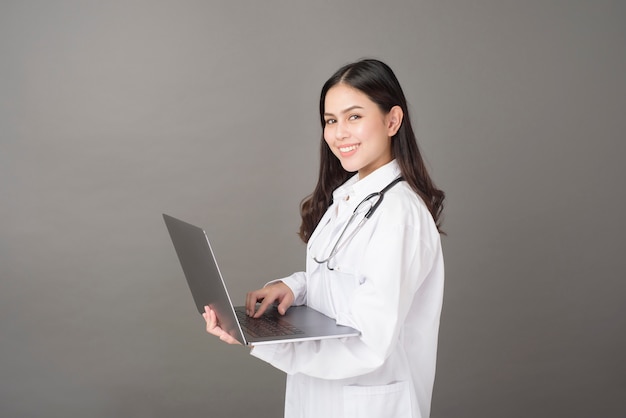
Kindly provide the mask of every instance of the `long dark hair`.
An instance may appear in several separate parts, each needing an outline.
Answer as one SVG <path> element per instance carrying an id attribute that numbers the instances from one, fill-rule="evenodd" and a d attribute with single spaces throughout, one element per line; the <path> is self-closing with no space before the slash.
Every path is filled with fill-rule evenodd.
<path id="1" fill-rule="evenodd" d="M 366 59 L 341 67 L 324 85 L 321 92 L 319 106 L 322 131 L 325 125 L 324 115 L 326 94 L 335 85 L 344 84 L 356 89 L 368 96 L 386 114 L 395 106 L 400 106 L 404 114 L 401 126 L 392 139 L 392 155 L 398 163 L 403 177 L 414 191 L 422 198 L 431 214 L 439 231 L 441 232 L 441 217 L 445 193 L 434 186 L 422 158 L 410 120 L 407 102 L 397 78 L 389 66 L 379 60 Z M 301 204 L 301 215 L 302 221 L 299 233 L 300 238 L 306 243 L 325 212 L 332 202 L 332 192 L 353 174 L 344 170 L 339 160 L 334 155 L 321 134 L 320 165 L 318 182 L 312 194 L 306 197 Z"/>

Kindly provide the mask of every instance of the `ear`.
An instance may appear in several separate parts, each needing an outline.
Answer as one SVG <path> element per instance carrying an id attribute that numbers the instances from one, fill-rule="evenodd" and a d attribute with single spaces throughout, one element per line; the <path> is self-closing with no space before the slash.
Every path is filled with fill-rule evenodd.
<path id="1" fill-rule="evenodd" d="M 396 105 L 396 106 L 392 107 L 388 113 L 386 119 L 388 131 L 388 136 L 391 137 L 395 135 L 399 129 L 402 123 L 403 119 L 403 111 L 400 106 Z"/>

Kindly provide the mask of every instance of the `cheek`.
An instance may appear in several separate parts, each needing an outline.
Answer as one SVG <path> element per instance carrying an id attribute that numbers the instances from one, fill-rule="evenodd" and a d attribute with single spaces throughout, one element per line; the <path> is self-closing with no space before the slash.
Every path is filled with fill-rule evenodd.
<path id="1" fill-rule="evenodd" d="M 324 139 L 329 146 L 331 145 L 331 142 L 332 136 L 329 128 L 324 128 L 323 133 L 323 135 Z"/>
<path id="2" fill-rule="evenodd" d="M 376 142 L 389 139 L 382 123 L 378 123 L 374 121 L 370 121 L 370 123 L 365 124 L 361 124 L 354 133 L 355 136 L 357 136 L 363 140 L 366 140 L 372 142 Z"/>

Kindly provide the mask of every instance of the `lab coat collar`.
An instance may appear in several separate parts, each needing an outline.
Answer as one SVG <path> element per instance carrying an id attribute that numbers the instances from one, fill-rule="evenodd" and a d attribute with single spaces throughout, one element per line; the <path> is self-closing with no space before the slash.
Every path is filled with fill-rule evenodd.
<path id="1" fill-rule="evenodd" d="M 370 193 L 377 192 L 381 190 L 401 174 L 400 167 L 395 159 L 379 168 L 364 178 L 360 180 L 358 173 L 349 179 L 341 186 L 333 192 L 333 201 L 345 200 L 349 196 L 349 200 L 359 202 Z"/>

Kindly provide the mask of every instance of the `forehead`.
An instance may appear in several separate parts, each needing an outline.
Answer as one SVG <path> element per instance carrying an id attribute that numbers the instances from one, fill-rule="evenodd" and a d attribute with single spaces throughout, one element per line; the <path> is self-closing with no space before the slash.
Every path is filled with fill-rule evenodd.
<path id="1" fill-rule="evenodd" d="M 375 103 L 371 101 L 366 94 L 357 89 L 345 84 L 337 84 L 328 90 L 325 99 L 325 112 L 330 113 L 339 113 L 344 110 L 354 106 L 359 106 L 364 108 L 377 107 Z"/>

